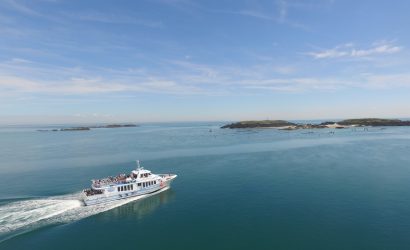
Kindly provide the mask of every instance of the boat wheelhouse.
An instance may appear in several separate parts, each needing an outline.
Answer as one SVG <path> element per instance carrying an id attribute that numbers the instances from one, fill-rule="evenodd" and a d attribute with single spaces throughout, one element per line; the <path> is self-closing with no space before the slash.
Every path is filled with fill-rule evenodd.
<path id="1" fill-rule="evenodd" d="M 86 205 L 93 205 L 137 196 L 147 194 L 154 193 L 165 188 L 169 187 L 173 179 L 174 179 L 178 176 L 174 174 L 154 174 L 140 166 L 139 161 L 137 161 L 137 169 L 133 170 L 130 174 L 121 174 L 115 177 L 111 176 L 106 178 L 96 180 L 92 180 L 91 188 L 83 190 L 83 200 Z"/>

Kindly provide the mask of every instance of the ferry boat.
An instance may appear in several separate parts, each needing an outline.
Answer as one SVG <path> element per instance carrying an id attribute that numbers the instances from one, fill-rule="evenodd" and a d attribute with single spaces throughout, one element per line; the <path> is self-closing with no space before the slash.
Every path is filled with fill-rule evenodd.
<path id="1" fill-rule="evenodd" d="M 115 177 L 111 176 L 103 179 L 92 180 L 91 188 L 83 190 L 82 194 L 85 205 L 93 205 L 137 196 L 147 194 L 154 193 L 165 188 L 169 187 L 171 183 L 177 176 L 176 174 L 154 174 L 140 166 L 139 160 L 137 162 L 137 168 L 129 174 L 121 174 Z"/>

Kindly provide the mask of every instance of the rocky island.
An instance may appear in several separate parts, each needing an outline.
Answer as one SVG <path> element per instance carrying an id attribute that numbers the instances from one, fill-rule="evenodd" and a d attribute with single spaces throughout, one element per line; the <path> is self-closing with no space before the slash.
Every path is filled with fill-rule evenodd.
<path id="1" fill-rule="evenodd" d="M 61 131 L 88 131 L 92 129 L 99 128 L 113 128 L 132 127 L 136 127 L 139 125 L 133 124 L 110 124 L 106 125 L 90 126 L 71 127 L 69 128 L 65 128 L 46 130 L 38 130 L 36 131 L 46 132 L 50 131 L 54 132 Z"/>
<path id="2" fill-rule="evenodd" d="M 309 129 L 324 128 L 330 128 L 341 129 L 351 127 L 374 126 L 374 127 L 387 126 L 410 126 L 410 121 L 405 121 L 397 119 L 391 119 L 369 118 L 363 118 L 361 119 L 349 119 L 336 122 L 330 121 L 325 122 L 318 124 L 298 124 L 282 120 L 271 120 L 249 121 L 244 121 L 228 124 L 221 127 L 222 128 L 228 128 L 232 129 L 241 128 L 275 128 L 283 130 Z"/>
<path id="3" fill-rule="evenodd" d="M 351 119 L 340 121 L 337 123 L 341 125 L 354 126 L 375 126 L 373 127 L 380 126 L 410 126 L 410 121 L 405 121 L 397 119 L 388 119 L 370 118 L 367 118 L 363 119 Z"/>
<path id="4" fill-rule="evenodd" d="M 297 124 L 282 120 L 263 120 L 259 121 L 244 121 L 228 124 L 221 127 L 222 128 L 254 128 L 279 127 L 296 126 Z"/>
<path id="5" fill-rule="evenodd" d="M 73 127 L 71 128 L 62 128 L 58 131 L 86 131 L 91 129 L 88 127 Z M 55 131 L 57 130 L 52 130 Z"/>

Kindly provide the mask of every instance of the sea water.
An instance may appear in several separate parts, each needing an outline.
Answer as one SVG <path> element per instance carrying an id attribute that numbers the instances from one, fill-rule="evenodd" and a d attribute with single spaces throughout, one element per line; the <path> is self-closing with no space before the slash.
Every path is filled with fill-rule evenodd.
<path id="1" fill-rule="evenodd" d="M 409 249 L 410 243 L 410 127 L 400 127 L 340 129 L 321 129 L 286 131 L 271 129 L 220 129 L 221 123 L 171 123 L 165 124 L 143 124 L 136 128 L 94 129 L 89 131 L 39 132 L 40 126 L 0 127 L 0 249 Z M 138 158 L 146 169 L 158 173 L 176 173 L 178 177 L 169 189 L 154 195 L 87 207 L 80 201 L 80 191 L 90 186 L 90 180 L 132 171 Z"/>

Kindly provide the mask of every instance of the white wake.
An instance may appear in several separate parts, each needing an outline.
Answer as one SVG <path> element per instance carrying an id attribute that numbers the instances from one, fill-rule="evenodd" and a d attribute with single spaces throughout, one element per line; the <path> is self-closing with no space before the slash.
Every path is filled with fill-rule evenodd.
<path id="1" fill-rule="evenodd" d="M 81 202 L 78 200 L 71 200 L 49 199 L 41 199 L 37 200 L 31 200 L 15 202 L 0 207 L 0 233 L 10 232 L 18 229 L 32 224 L 38 221 L 44 220 L 49 218 L 54 217 L 67 211 L 82 206 Z"/>
<path id="2" fill-rule="evenodd" d="M 67 223 L 85 218 L 123 205 L 127 203 L 160 193 L 168 189 L 168 187 L 157 192 L 117 201 L 110 202 L 105 204 L 101 204 L 89 206 L 84 205 L 80 198 L 80 193 L 61 196 L 50 197 L 42 199 L 37 199 L 13 202 L 2 206 L 0 206 L 0 242 L 21 233 L 29 231 L 45 226 L 57 224 Z"/>

